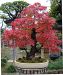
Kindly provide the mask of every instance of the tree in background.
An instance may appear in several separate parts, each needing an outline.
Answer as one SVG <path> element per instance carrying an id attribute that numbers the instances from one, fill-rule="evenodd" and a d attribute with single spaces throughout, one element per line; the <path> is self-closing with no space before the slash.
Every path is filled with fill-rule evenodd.
<path id="1" fill-rule="evenodd" d="M 62 31 L 62 0 L 50 0 L 51 2 L 51 3 L 50 16 L 54 17 L 56 20 L 58 24 L 55 25 L 55 29 L 57 29 L 61 31 Z"/>
<path id="2" fill-rule="evenodd" d="M 54 17 L 56 20 L 56 22 L 53 28 L 59 31 L 57 33 L 59 39 L 62 40 L 62 0 L 50 0 L 51 2 L 51 3 L 50 16 Z M 62 45 L 62 43 L 60 46 L 61 49 Z M 61 50 L 61 52 L 62 52 L 62 51 Z"/>
<path id="3" fill-rule="evenodd" d="M 28 6 L 29 4 L 27 2 L 21 1 L 16 1 L 12 2 L 13 3 L 9 2 L 5 3 L 0 6 L 0 11 L 4 12 L 3 13 L 3 16 L 1 13 L 0 16 L 3 20 L 4 18 L 4 22 L 7 24 L 10 23 L 15 19 L 18 17 L 19 13 L 21 13 L 21 12 L 23 9 L 24 8 Z"/>
<path id="4" fill-rule="evenodd" d="M 62 0 L 51 0 L 51 6 L 50 15 L 56 19 L 59 20 L 63 19 L 62 18 Z"/>

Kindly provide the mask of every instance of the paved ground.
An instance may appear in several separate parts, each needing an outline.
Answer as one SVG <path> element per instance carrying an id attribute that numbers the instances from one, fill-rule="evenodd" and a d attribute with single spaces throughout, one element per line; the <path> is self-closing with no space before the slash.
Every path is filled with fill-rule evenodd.
<path id="1" fill-rule="evenodd" d="M 60 69 L 56 70 L 48 70 L 47 73 L 50 74 L 63 74 L 63 69 Z"/>
<path id="2" fill-rule="evenodd" d="M 26 74 L 14 73 L 3 73 L 0 75 L 44 75 L 42 74 Z M 45 75 L 47 75 L 46 73 Z"/>

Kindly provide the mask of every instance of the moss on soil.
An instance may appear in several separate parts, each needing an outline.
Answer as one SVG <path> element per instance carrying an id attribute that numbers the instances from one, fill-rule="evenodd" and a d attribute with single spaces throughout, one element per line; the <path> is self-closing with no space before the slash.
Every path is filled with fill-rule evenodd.
<path id="1" fill-rule="evenodd" d="M 16 61 L 23 63 L 38 63 L 45 62 L 48 61 L 44 58 L 37 57 L 39 58 L 26 59 L 24 56 L 24 58 L 20 58 Z"/>

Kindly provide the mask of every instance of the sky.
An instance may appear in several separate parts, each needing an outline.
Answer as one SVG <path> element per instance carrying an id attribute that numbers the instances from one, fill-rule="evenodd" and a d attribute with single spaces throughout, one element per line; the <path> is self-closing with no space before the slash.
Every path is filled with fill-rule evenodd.
<path id="1" fill-rule="evenodd" d="M 39 2 L 43 5 L 46 6 L 50 6 L 50 0 L 23 0 L 29 2 L 30 4 L 34 4 L 35 2 Z"/>
<path id="2" fill-rule="evenodd" d="M 1 5 L 2 4 L 7 2 L 20 1 L 25 1 L 29 3 L 30 4 L 35 4 L 33 3 L 37 2 L 41 3 L 41 5 L 49 7 L 47 9 L 49 12 L 50 6 L 50 0 L 0 0 L 0 7 Z M 0 28 L 2 24 L 2 20 L 0 18 Z M 4 24 L 3 22 L 4 26 L 7 26 Z"/>
<path id="3" fill-rule="evenodd" d="M 41 4 L 46 6 L 50 6 L 50 0 L 22 0 L 24 1 L 28 2 L 28 3 L 32 4 L 36 2 L 40 2 Z M 19 1 L 17 0 L 0 0 L 0 5 L 4 3 L 8 2 Z M 20 1 L 22 1 L 20 0 L 18 0 Z"/>

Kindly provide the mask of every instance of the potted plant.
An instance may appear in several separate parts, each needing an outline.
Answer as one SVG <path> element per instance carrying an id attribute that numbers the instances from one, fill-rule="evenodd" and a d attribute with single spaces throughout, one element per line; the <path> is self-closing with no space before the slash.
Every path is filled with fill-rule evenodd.
<path id="1" fill-rule="evenodd" d="M 28 53 L 27 49 L 25 49 L 26 53 L 26 59 L 29 60 L 31 59 L 32 60 L 35 56 L 36 51 L 37 53 L 37 49 L 36 45 L 38 41 L 41 45 L 41 46 L 40 50 L 43 46 L 44 50 L 46 47 L 48 50 L 52 50 L 54 52 L 59 50 L 58 45 L 60 44 L 60 40 L 58 40 L 58 38 L 55 34 L 55 30 L 53 30 L 53 26 L 55 23 L 55 19 L 54 19 L 48 15 L 48 12 L 46 12 L 47 7 L 43 6 L 42 7 L 40 3 L 36 3 L 32 5 L 29 5 L 26 9 L 25 7 L 21 13 L 20 12 L 20 17 L 15 19 L 11 24 L 12 28 L 11 30 L 5 30 L 4 35 L 5 40 L 9 41 L 9 46 L 12 47 L 13 47 L 13 51 L 14 55 L 13 53 L 14 57 L 14 62 L 15 60 L 15 52 L 14 52 L 16 47 L 22 48 L 26 48 L 26 46 L 31 46 L 31 49 Z M 28 63 L 24 62 L 26 63 L 21 63 L 16 61 L 15 64 L 16 66 L 24 68 L 40 68 L 47 67 L 48 65 L 48 61 L 46 61 L 42 63 L 43 62 L 37 63 Z"/>

